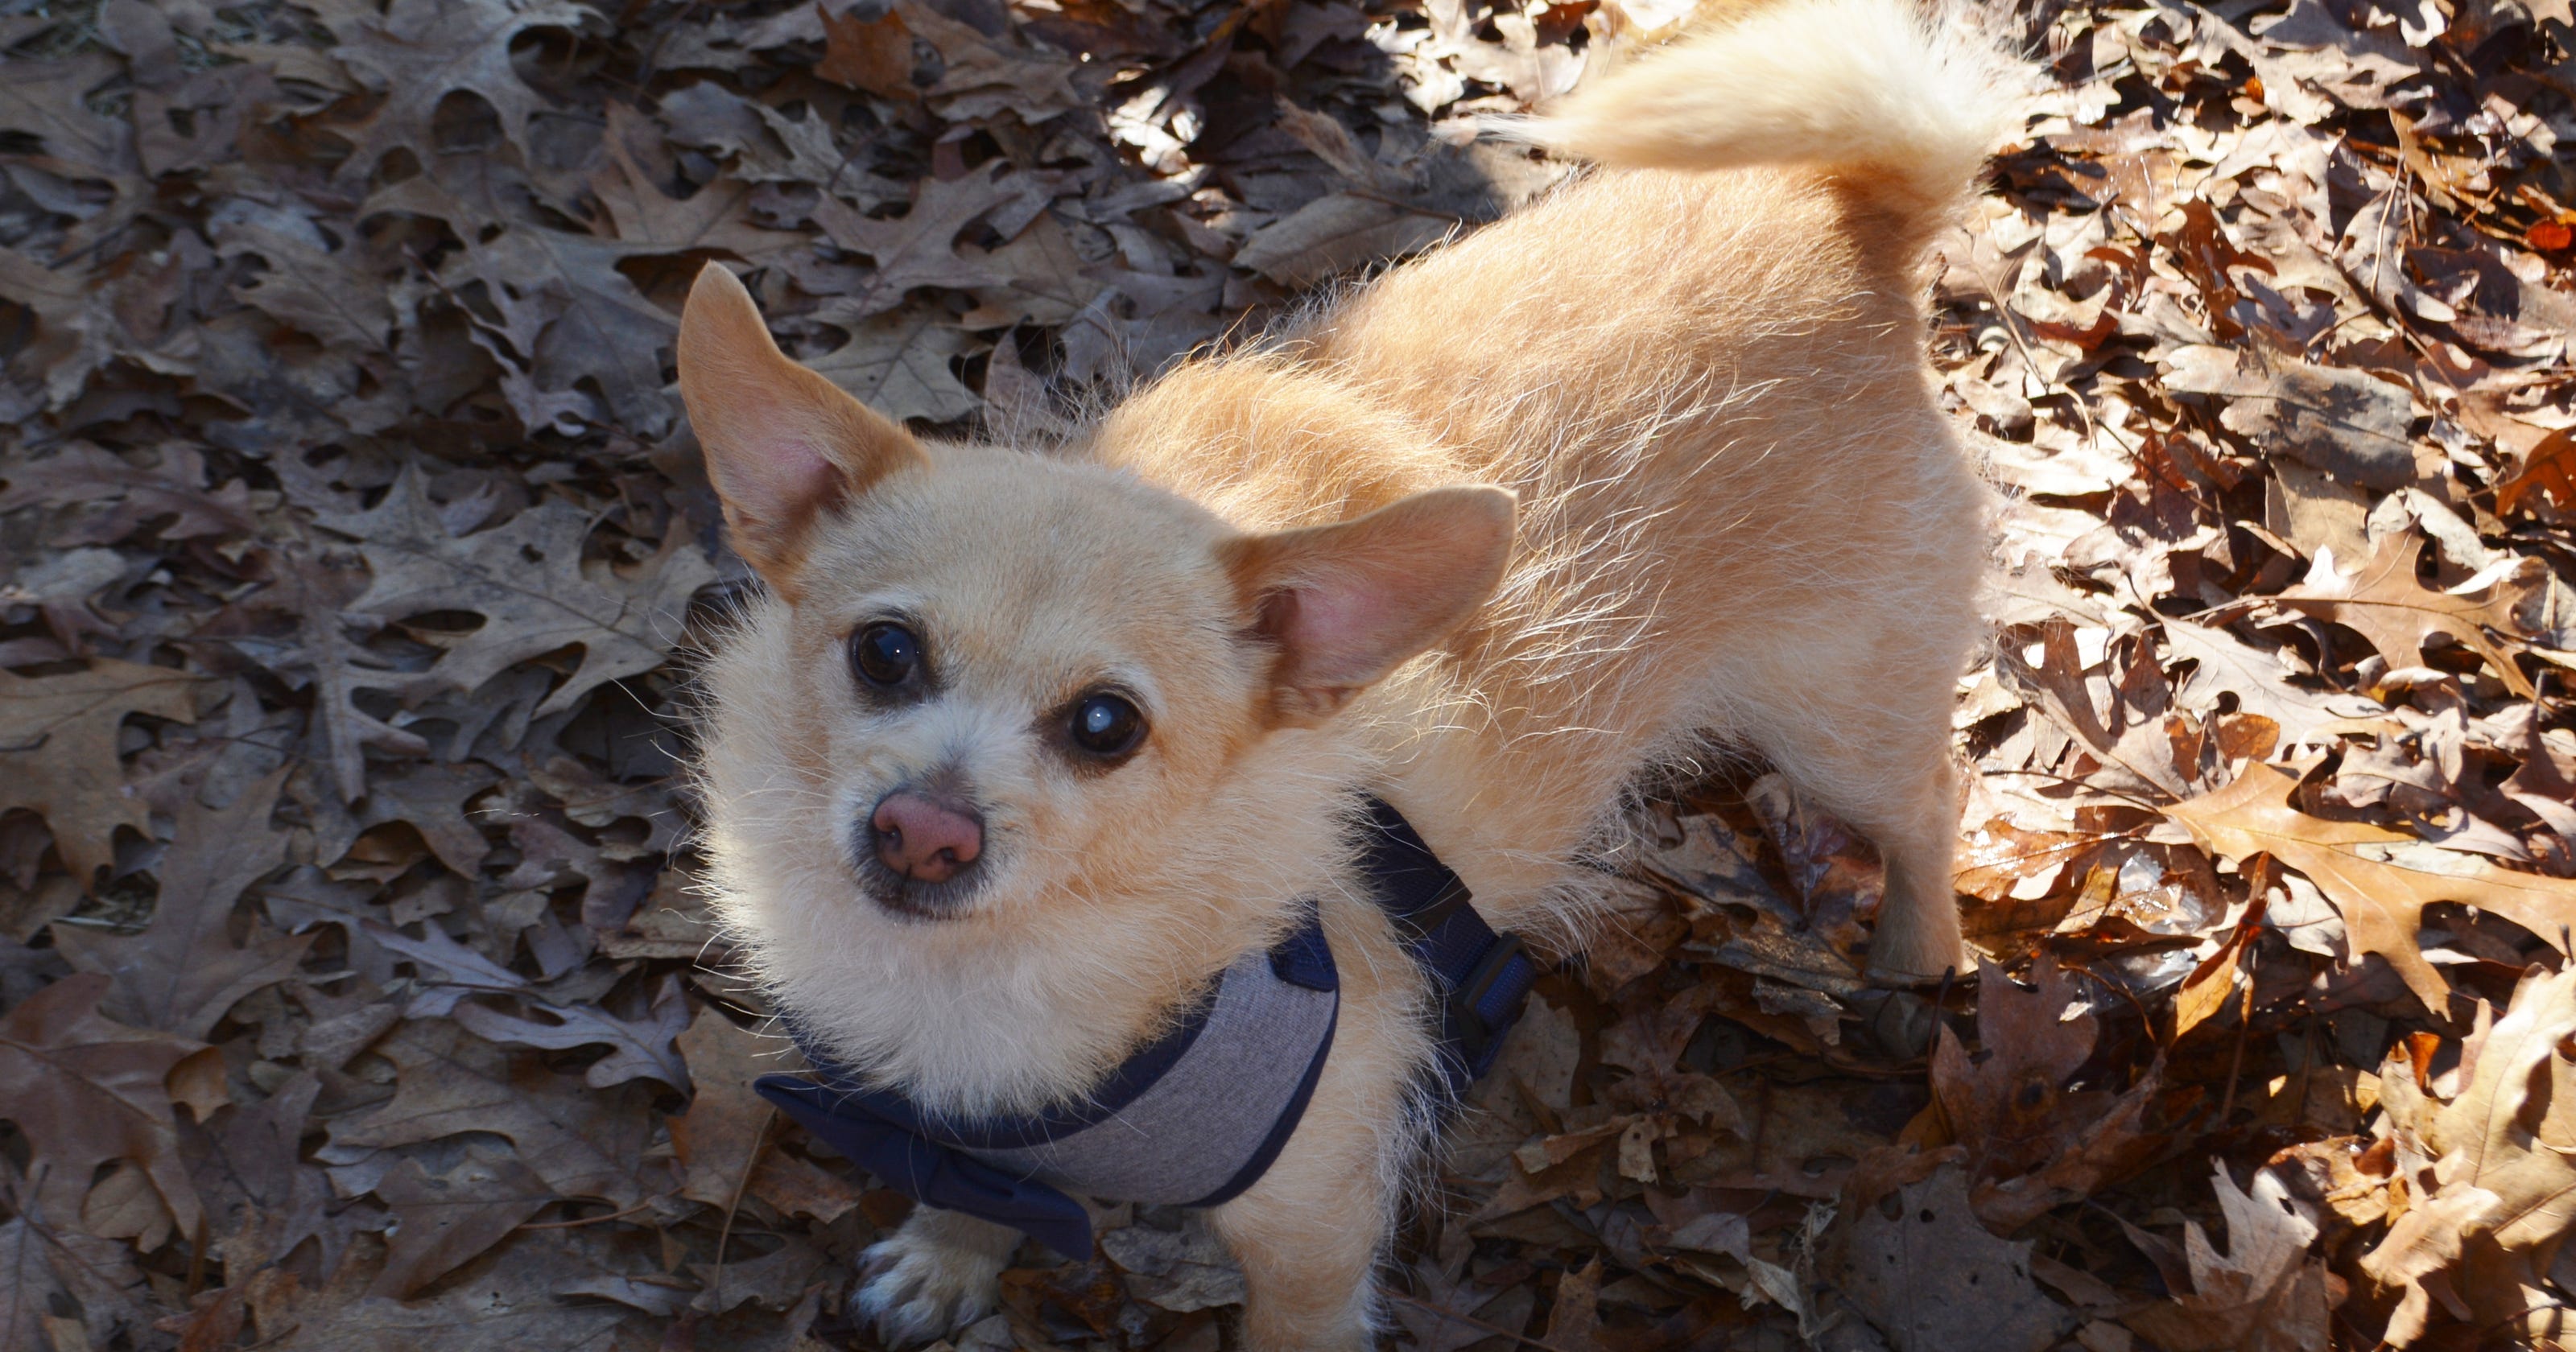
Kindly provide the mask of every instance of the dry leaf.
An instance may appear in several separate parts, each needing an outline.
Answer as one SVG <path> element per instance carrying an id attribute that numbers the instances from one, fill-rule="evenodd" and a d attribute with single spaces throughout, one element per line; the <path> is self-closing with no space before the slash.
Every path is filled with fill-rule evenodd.
<path id="1" fill-rule="evenodd" d="M 356 148 L 340 170 L 345 182 L 362 182 L 386 150 L 402 146 L 426 161 L 438 150 L 424 138 L 437 107 L 451 91 L 468 90 L 490 104 L 515 142 L 526 143 L 530 120 L 545 104 L 521 79 L 511 59 L 511 44 L 529 29 L 541 27 L 582 28 L 592 12 L 561 0 L 396 0 L 384 14 L 342 18 L 336 29 L 344 45 L 333 54 L 354 73 L 387 97 L 358 135 Z"/>
<path id="2" fill-rule="evenodd" d="M 758 1075 L 793 1070 L 794 1064 L 778 1055 L 785 1044 L 738 1027 L 713 1006 L 702 1006 L 676 1041 L 696 1087 L 687 1112 L 670 1120 L 674 1146 L 685 1172 L 682 1195 L 711 1206 L 730 1206 L 775 1111 L 750 1089 Z"/>
<path id="3" fill-rule="evenodd" d="M 939 311 L 929 307 L 908 306 L 898 312 L 851 319 L 849 340 L 837 349 L 811 357 L 807 364 L 879 411 L 894 417 L 946 423 L 968 417 L 982 409 L 984 402 L 957 377 L 953 363 L 977 348 L 976 340 Z M 829 322 L 836 312 L 827 310 L 822 317 Z"/>
<path id="4" fill-rule="evenodd" d="M 2281 1178 L 2268 1169 L 2256 1174 L 2251 1191 L 2239 1190 L 2223 1165 L 2215 1169 L 2213 1184 L 2226 1225 L 2228 1252 L 2220 1255 L 2199 1223 L 2185 1222 L 2185 1249 L 2192 1289 L 2169 1304 L 2151 1305 L 2124 1318 L 2129 1326 L 2171 1352 L 2325 1352 L 2330 1345 L 2327 1269 L 2308 1254 L 2318 1227 L 2298 1210 Z"/>
<path id="5" fill-rule="evenodd" d="M 2332 724 L 2378 713 L 2380 707 L 2366 698 L 2305 690 L 2288 683 L 2293 671 L 2275 656 L 2250 646 L 2223 630 L 2168 618 L 2161 625 L 2174 659 L 2191 659 L 2196 667 L 2177 692 L 2177 706 L 2203 713 L 2215 712 L 2221 692 L 2235 695 L 2240 710 L 2270 718 L 2278 725 L 2283 747 L 2313 746 L 2328 742 Z"/>
<path id="6" fill-rule="evenodd" d="M 2445 637 L 2480 654 L 2514 694 L 2530 697 L 2531 683 L 2489 630 L 2519 635 L 2524 629 L 2516 614 L 2537 587 L 2535 570 L 2519 571 L 2482 589 L 2479 596 L 2463 596 L 2426 588 L 2414 572 L 2425 540 L 2411 529 L 2382 538 L 2378 551 L 2355 574 L 2337 584 L 2296 588 L 2269 599 L 2285 609 L 2333 620 L 2362 634 L 2395 667 L 2423 667 L 2423 646 L 2435 637 Z"/>
<path id="7" fill-rule="evenodd" d="M 2510 476 L 2496 483 L 2496 510 L 2499 515 L 2512 515 L 2528 499 L 2543 499 L 2562 510 L 2576 509 L 2576 432 L 2563 428 L 2552 432 L 2527 450 Z"/>
<path id="8" fill-rule="evenodd" d="M 395 1098 L 362 1116 L 334 1119 L 330 1136 L 335 1146 L 384 1147 L 415 1144 L 469 1132 L 491 1133 L 510 1139 L 522 1159 L 558 1197 L 599 1197 L 623 1207 L 641 1202 L 648 1191 L 639 1172 L 652 1167 L 642 1159 L 648 1120 L 624 1105 L 629 1094 L 594 1091 L 567 1077 L 512 1072 L 507 1057 L 445 1023 L 412 1021 L 377 1044 L 376 1050 L 399 1069 Z"/>
<path id="9" fill-rule="evenodd" d="M 143 1273 L 133 1265 L 127 1244 L 91 1236 L 70 1225 L 49 1226 L 26 1214 L 0 1223 L 0 1300 L 0 1336 L 13 1349 L 102 1347 L 121 1329 L 141 1327 L 153 1294 Z M 50 1312 L 55 1298 L 71 1299 L 80 1309 L 80 1318 L 62 1320 Z"/>
<path id="10" fill-rule="evenodd" d="M 182 805 L 172 841 L 156 870 L 161 889 L 152 924 L 139 935 L 119 936 L 65 926 L 56 932 L 56 945 L 76 969 L 110 975 L 115 984 L 101 1011 L 131 1025 L 168 1031 L 193 1040 L 202 1040 L 238 1000 L 291 974 L 316 937 L 263 934 L 255 921 L 249 943 L 237 945 L 229 931 L 236 898 L 283 863 L 288 841 L 269 821 L 286 773 L 278 771 L 247 788 L 228 809 L 207 810 L 192 798 Z"/>
<path id="11" fill-rule="evenodd" d="M 56 847 L 78 883 L 86 888 L 111 860 L 112 834 L 118 825 L 149 833 L 149 807 L 128 785 L 118 754 L 118 730 L 130 713 L 183 721 L 193 717 L 192 693 L 201 679 L 182 671 L 118 661 L 100 661 L 84 671 L 30 679 L 0 671 L 0 784 L 0 809 L 24 807 L 41 814 L 52 829 Z"/>
<path id="12" fill-rule="evenodd" d="M 1318 293 L 1524 198 L 1570 171 L 1469 134 L 1689 25 L 1687 0 L 1489 6 L 1288 0 L 1202 12 L 1170 0 L 354 3 L 232 7 L 113 0 L 0 14 L 0 305 L 6 620 L 0 902 L 0 1023 L 101 967 L 114 1011 L 224 1037 L 159 1076 L 207 1233 L 201 1250 L 141 1159 L 103 1159 L 51 1198 L 55 1148 L 0 1105 L 0 1343 L 89 1348 L 811 1347 L 833 1255 L 900 1218 L 892 1196 L 785 1131 L 755 1151 L 759 1041 L 684 1005 L 674 979 L 754 1009 L 690 880 L 688 799 L 668 783 L 698 581 L 740 579 L 668 384 L 675 314 L 698 263 L 740 267 L 791 350 L 889 413 L 1046 445 L 1195 345 L 1256 340 Z M 1972 933 L 2006 959 L 2041 944 L 2082 975 L 2092 1020 L 1998 980 L 1897 997 L 1865 990 L 1853 961 L 1881 882 L 1855 838 L 1748 763 L 1651 790 L 1680 828 L 1605 857 L 1623 924 L 1524 1019 L 1439 1180 L 1473 1215 L 1435 1227 L 1396 1314 L 1428 1352 L 1518 1335 L 1565 1349 L 1879 1343 L 1838 1285 L 1866 1204 L 1957 1157 L 1975 1220 L 2056 1235 L 2031 1275 L 2081 1308 L 2087 1350 L 2311 1344 L 2317 1267 L 2345 1342 L 2566 1341 L 2543 1306 L 2576 1289 L 2576 1247 L 2504 1230 L 2478 1209 L 2539 1158 L 2443 1184 L 2440 1118 L 2488 1073 L 2491 1014 L 2457 1067 L 2389 964 L 2337 965 L 2375 923 L 2411 955 L 2423 896 L 2544 887 L 2522 924 L 2473 904 L 2411 976 L 2484 996 L 2559 940 L 2576 817 L 2576 741 L 2553 675 L 2573 660 L 2567 446 L 2566 1 L 2309 0 L 2239 13 L 2116 0 L 2041 15 L 2032 123 L 1963 212 L 1926 318 L 1936 389 L 1991 438 L 1978 457 L 2009 490 L 2009 651 L 1961 707 Z M 1241 1287 L 1201 1234 L 1109 1217 L 1125 1259 L 1014 1272 L 1011 1310 L 952 1339 L 978 1352 L 1057 1326 L 1213 1352 Z M 2272 1214 L 2127 1170 L 2141 1148 L 2201 1157 L 2323 1135 L 2268 1165 L 2327 1231 L 2302 1255 Z M 2122 1253 L 2062 1241 L 2100 1208 L 2154 1227 L 2160 1291 Z M 2364 840 L 2285 806 L 2279 749 L 2338 757 L 2305 809 L 2404 836 Z M 285 766 L 276 813 L 212 843 L 202 808 Z M 2334 577 L 2414 542 L 2405 517 L 2439 546 L 2440 582 L 2405 556 L 2357 591 Z M 2174 824 L 2217 807 L 2202 839 L 2282 861 L 2230 879 Z M 585 1199 L 571 1228 L 509 1228 L 537 1194 Z M 1492 379 L 1547 382 L 1540 342 L 1492 354 Z M 2248 765 L 2237 809 L 2219 794 L 2157 812 Z M 2269 912 L 2222 930 L 2241 879 Z M 281 839 L 293 861 L 231 895 Z M 2168 1064 L 2144 1030 L 2191 1029 Z M 1598 248 L 1548 239 L 1542 266 Z"/>
<path id="13" fill-rule="evenodd" d="M 2164 809 L 2211 851 L 2239 862 L 2267 853 L 2310 878 L 2342 914 L 2354 958 L 2374 953 L 2383 957 L 2430 1011 L 2447 1011 L 2450 989 L 2417 946 L 2424 906 L 2440 900 L 2473 905 L 2516 922 L 2553 945 L 2576 912 L 2576 882 L 2502 870 L 2468 855 L 2440 852 L 2441 870 L 2419 866 L 2415 853 L 2395 858 L 2386 847 L 2416 845 L 2412 836 L 2363 823 L 2331 821 L 2307 815 L 2285 801 L 2298 777 L 2268 764 L 2252 763 L 2227 788 Z"/>
<path id="14" fill-rule="evenodd" d="M 2402 1294 L 2384 1337 L 2394 1346 L 2408 1346 L 2425 1337 L 2439 1308 L 2454 1321 L 2485 1331 L 2513 1322 L 2534 1308 L 2529 1299 L 2576 1212 L 2576 1067 L 2559 1045 L 2576 1032 L 2576 969 L 2526 975 L 2504 1016 L 2474 1039 L 2463 1058 L 2471 1072 L 2465 1089 L 2433 1117 L 2423 1143 L 2439 1155 L 2427 1179 L 2414 1180 L 2430 1194 L 2417 1199 L 2361 1264 L 2363 1271 Z"/>
<path id="15" fill-rule="evenodd" d="M 1969 1205 L 1965 1172 L 1952 1164 L 1862 1210 L 1850 1234 L 1841 1278 L 1844 1290 L 1888 1337 L 1896 1352 L 2040 1352 L 2073 1326 L 2073 1314 L 2044 1295 L 2030 1278 L 2030 1245 L 1994 1238 Z"/>
<path id="16" fill-rule="evenodd" d="M 554 1199 L 543 1180 L 507 1152 L 468 1149 L 461 1160 L 440 1176 L 430 1176 L 416 1159 L 404 1159 L 375 1186 L 376 1195 L 391 1207 L 398 1222 L 380 1273 L 369 1289 L 376 1296 L 408 1297 L 491 1247 Z"/>
<path id="17" fill-rule="evenodd" d="M 914 79 L 917 66 L 913 36 L 900 15 L 890 10 L 872 19 L 862 19 L 854 12 L 840 16 L 833 15 L 826 4 L 816 4 L 826 36 L 823 59 L 814 66 L 815 77 L 890 98 L 918 97 L 924 90 Z"/>
<path id="18" fill-rule="evenodd" d="M 197 1051 L 199 1044 L 163 1033 L 130 1028 L 102 1017 L 96 1010 L 111 985 L 103 975 L 79 974 L 51 983 L 0 1018 L 0 1107 L 30 1142 L 34 1213 L 54 1225 L 73 1225 L 98 1165 L 121 1160 L 138 1164 L 183 1234 L 197 1231 L 200 1205 L 179 1155 L 176 1123 L 164 1078 L 173 1067 Z"/>
<path id="19" fill-rule="evenodd" d="M 462 635 L 438 634 L 445 651 L 434 670 L 442 681 L 470 691 L 517 663 L 573 646 L 581 651 L 569 674 L 538 707 L 539 714 L 565 708 L 599 684 L 661 665 L 691 595 L 714 575 L 702 554 L 674 535 L 630 576 L 613 566 L 582 557 L 591 520 L 569 504 L 555 499 L 521 513 L 500 528 L 461 538 L 450 535 L 415 474 L 405 473 L 379 505 L 369 511 L 326 515 L 320 523 L 360 541 L 372 574 L 368 589 L 349 605 L 349 611 L 399 621 L 434 611 L 467 611 L 485 617 L 482 626 Z"/>
<path id="20" fill-rule="evenodd" d="M 1956 1140 L 1967 1146 L 1976 1212 L 1996 1231 L 2009 1233 L 2050 1207 L 2084 1195 L 2147 1162 L 2158 1144 L 2142 1130 L 2142 1116 L 2156 1089 L 2159 1067 L 2150 1066 L 2131 1089 L 2117 1095 L 2101 1090 L 2069 1091 L 2071 1078 L 2090 1056 L 2100 1031 L 2091 1011 L 2065 1017 L 2076 996 L 2073 980 L 2047 955 L 2031 971 L 2035 989 L 2025 992 L 1993 965 L 1980 961 L 1979 1052 L 1974 1058 L 1944 1024 L 1932 1056 L 1932 1088 Z"/>

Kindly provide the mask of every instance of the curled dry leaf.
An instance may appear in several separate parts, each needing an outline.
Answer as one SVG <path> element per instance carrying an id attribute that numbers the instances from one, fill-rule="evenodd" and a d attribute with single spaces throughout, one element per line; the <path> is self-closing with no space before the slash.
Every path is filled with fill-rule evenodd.
<path id="1" fill-rule="evenodd" d="M 2561 510 L 2576 510 L 2576 430 L 2561 428 L 2548 434 L 2526 452 L 2510 476 L 2496 484 L 2496 509 L 2499 515 L 2512 515 L 2527 503 L 2547 502 Z"/>
<path id="2" fill-rule="evenodd" d="M 2198 1222 L 2186 1222 L 2184 1251 L 2191 1288 L 2169 1304 L 2154 1305 L 2125 1317 L 2127 1325 L 2169 1352 L 2325 1352 L 2329 1345 L 2329 1280 L 2325 1266 L 2309 1253 L 2319 1227 L 2303 1213 L 2282 1178 L 2269 1170 L 2257 1172 L 2251 1190 L 2239 1189 L 2222 1163 L 2214 1172 L 2213 1185 L 2225 1223 L 2228 1248 L 2222 1255 Z"/>
<path id="3" fill-rule="evenodd" d="M 2070 1083 L 2093 1051 L 2099 1033 L 2095 1015 L 2087 1010 L 2067 1016 L 2077 997 L 2074 980 L 2046 956 L 2031 972 L 2036 989 L 2025 991 L 1992 965 L 1980 962 L 1979 1053 L 1972 1055 L 1945 1024 L 1932 1057 L 1932 1086 L 1955 1140 L 1966 1146 L 1976 1212 L 1993 1229 L 2007 1234 L 2053 1206 L 2083 1196 L 2147 1162 L 2158 1144 L 2143 1123 L 2159 1083 L 2158 1067 L 2149 1067 L 2127 1091 L 2073 1090 Z"/>
<path id="4" fill-rule="evenodd" d="M 2437 1156 L 2430 1170 L 2411 1181 L 2422 1193 L 2360 1264 L 2364 1272 L 2401 1295 L 2385 1336 L 2394 1346 L 2411 1346 L 2444 1320 L 2484 1330 L 2501 1327 L 2541 1308 L 2532 1298 L 2543 1289 L 2543 1275 L 2576 1215 L 2576 1064 L 2560 1045 L 2576 1033 L 2576 967 L 2553 973 L 2533 972 L 2517 987 L 2507 1012 L 2463 1049 L 2464 1089 L 2430 1118 L 2422 1143 Z"/>

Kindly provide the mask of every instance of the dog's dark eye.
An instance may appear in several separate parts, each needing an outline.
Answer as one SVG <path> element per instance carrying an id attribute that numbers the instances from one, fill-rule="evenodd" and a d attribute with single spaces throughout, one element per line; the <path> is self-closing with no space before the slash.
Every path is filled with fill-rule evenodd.
<path id="1" fill-rule="evenodd" d="M 851 659 L 854 670 L 869 684 L 882 688 L 898 687 L 917 674 L 922 664 L 921 644 L 917 636 L 902 624 L 882 620 L 864 627 L 851 639 Z"/>
<path id="2" fill-rule="evenodd" d="M 1129 700 L 1114 694 L 1098 693 L 1084 698 L 1075 706 L 1071 716 L 1070 737 L 1075 746 L 1089 755 L 1106 758 L 1117 756 L 1131 749 L 1141 737 L 1145 726 L 1141 713 Z"/>

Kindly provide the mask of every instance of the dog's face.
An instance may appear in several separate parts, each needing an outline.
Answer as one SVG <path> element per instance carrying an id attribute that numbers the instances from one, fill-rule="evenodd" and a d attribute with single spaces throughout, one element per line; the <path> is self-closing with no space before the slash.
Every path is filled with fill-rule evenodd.
<path id="1" fill-rule="evenodd" d="M 911 921 L 949 921 L 1074 887 L 1097 895 L 1101 882 L 1152 873 L 1156 860 L 1126 855 L 1179 845 L 1148 828 L 1218 777 L 1255 725 L 1267 670 L 1239 635 L 1227 577 L 1214 559 L 1223 527 L 1184 503 L 1109 473 L 989 449 L 938 447 L 815 526 L 787 614 L 789 663 L 774 687 L 785 699 L 758 717 L 791 718 L 803 729 L 801 834 L 831 842 L 857 899 Z"/>
<path id="2" fill-rule="evenodd" d="M 716 731 L 735 751 L 766 762 L 730 778 L 758 800 L 717 805 L 719 849 L 769 852 L 763 873 L 795 879 L 800 903 L 906 926 L 985 928 L 1070 899 L 1137 898 L 1136 882 L 1171 873 L 1175 858 L 1222 846 L 1224 832 L 1192 828 L 1210 803 L 1245 800 L 1246 751 L 1284 730 L 1323 723 L 1355 693 L 1448 633 L 1492 590 L 1510 545 L 1512 501 L 1498 489 L 1434 489 L 1347 523 L 1265 534 L 1241 534 L 1199 506 L 1120 470 L 990 447 L 924 445 L 778 353 L 741 285 L 712 266 L 692 294 L 680 337 L 681 383 L 736 545 L 778 598 L 745 635 L 718 718 L 757 726 Z"/>

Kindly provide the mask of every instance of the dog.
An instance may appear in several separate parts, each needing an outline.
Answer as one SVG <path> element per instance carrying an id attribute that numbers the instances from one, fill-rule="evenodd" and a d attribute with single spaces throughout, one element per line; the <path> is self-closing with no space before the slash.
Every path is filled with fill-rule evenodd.
<path id="1" fill-rule="evenodd" d="M 809 1051 L 935 1119 L 1040 1113 L 1085 1099 L 1207 1000 L 1212 982 L 1311 929 L 1328 947 L 1338 1003 L 1292 1128 L 1254 1180 L 1207 1215 L 1244 1270 L 1250 1347 L 1368 1347 L 1380 1315 L 1373 1277 L 1438 1115 L 1441 993 L 1357 870 L 1360 802 L 1386 803 L 1471 893 L 1479 922 L 1571 954 L 1601 916 L 1601 869 L 1637 789 L 1714 747 L 1750 748 L 1875 842 L 1888 867 L 1870 965 L 1887 982 L 1934 981 L 1963 962 L 1951 875 L 1958 800 L 1948 741 L 1954 688 L 1976 643 L 1990 497 L 1937 404 L 1926 364 L 1925 255 L 2018 120 L 2019 64 L 1958 11 L 1923 13 L 1906 0 L 1778 0 L 1739 7 L 1503 132 L 1595 166 L 1516 213 L 1396 268 L 1264 342 L 1191 360 L 1134 393 L 1060 448 L 922 441 L 780 353 L 743 285 L 716 264 L 696 281 L 678 337 L 679 383 L 735 548 L 764 582 L 707 657 L 699 777 L 714 906 Z M 925 1205 L 869 1253 L 856 1307 L 893 1340 L 929 1339 L 990 1312 L 1020 1229 Z"/>

